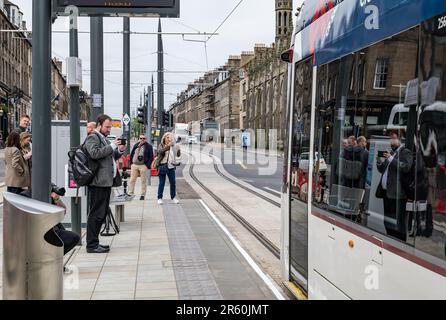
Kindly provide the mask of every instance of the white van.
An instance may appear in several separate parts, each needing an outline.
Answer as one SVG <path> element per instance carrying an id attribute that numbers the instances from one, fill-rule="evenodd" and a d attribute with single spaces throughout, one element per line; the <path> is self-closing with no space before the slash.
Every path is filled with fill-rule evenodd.
<path id="1" fill-rule="evenodd" d="M 387 130 L 405 130 L 407 127 L 408 120 L 409 114 L 409 109 L 407 106 L 406 108 L 404 104 L 396 104 L 392 109 L 389 119 L 387 127 Z"/>

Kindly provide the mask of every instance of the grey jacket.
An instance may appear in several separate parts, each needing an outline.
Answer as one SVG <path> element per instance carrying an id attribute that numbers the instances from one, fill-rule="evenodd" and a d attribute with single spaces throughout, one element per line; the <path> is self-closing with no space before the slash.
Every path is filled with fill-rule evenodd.
<path id="1" fill-rule="evenodd" d="M 403 176 L 409 174 L 413 163 L 412 155 L 411 151 L 403 146 L 394 156 L 393 160 L 390 164 L 388 160 L 386 160 L 383 162 L 377 162 L 377 167 L 378 171 L 384 175 L 386 168 L 388 167 L 387 185 L 387 189 L 386 194 L 388 198 L 393 199 L 406 199 L 407 196 L 402 185 L 402 180 Z M 382 176 L 379 184 L 378 188 L 382 189 Z"/>
<path id="2" fill-rule="evenodd" d="M 112 187 L 114 179 L 114 168 L 115 170 L 114 162 L 122 156 L 122 153 L 117 149 L 114 151 L 111 145 L 111 142 L 107 139 L 101 134 L 94 132 L 86 138 L 84 147 L 87 151 L 92 159 L 97 160 L 99 165 L 98 171 L 96 176 L 90 186 L 99 187 Z M 119 175 L 119 172 L 116 173 Z"/>

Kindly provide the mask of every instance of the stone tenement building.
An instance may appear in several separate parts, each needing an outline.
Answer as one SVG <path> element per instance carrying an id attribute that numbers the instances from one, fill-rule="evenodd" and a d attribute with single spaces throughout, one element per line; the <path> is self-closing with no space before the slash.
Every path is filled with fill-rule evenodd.
<path id="1" fill-rule="evenodd" d="M 31 43 L 25 32 L 0 32 L 0 128 L 3 138 L 5 138 L 9 130 L 14 127 L 14 120 L 17 120 L 23 114 L 29 114 L 31 109 L 31 64 L 32 60 Z M 0 30 L 26 30 L 26 24 L 22 19 L 23 15 L 17 6 L 7 1 L 0 0 Z"/>
<path id="2" fill-rule="evenodd" d="M 287 64 L 280 61 L 280 54 L 289 47 L 293 30 L 292 5 L 292 0 L 276 1 L 276 36 L 275 43 L 270 46 L 262 44 L 256 44 L 253 52 L 242 52 L 241 56 L 231 56 L 227 64 L 217 70 L 207 73 L 179 95 L 176 103 L 172 105 L 170 109 L 176 123 L 190 123 L 192 134 L 200 134 L 202 130 L 215 124 L 220 127 L 220 134 L 222 138 L 225 129 L 240 130 L 249 129 L 253 130 L 264 129 L 268 138 L 271 129 L 277 129 L 278 147 L 283 149 L 286 121 Z"/>
<path id="3" fill-rule="evenodd" d="M 23 15 L 18 6 L 7 0 L 0 0 L 0 30 L 4 30 L 0 35 L 0 130 L 1 136 L 5 139 L 8 133 L 17 125 L 21 116 L 26 114 L 32 116 L 32 41 L 30 38 L 30 33 L 26 32 L 26 24 L 23 20 Z M 62 72 L 62 62 L 55 59 L 52 64 L 51 76 L 52 90 L 52 96 L 51 111 L 53 120 L 65 120 L 69 118 L 68 109 L 68 90 L 66 86 L 66 79 Z M 91 102 L 87 99 L 81 100 L 81 119 L 87 121 Z M 89 97 L 84 94 L 84 97 Z"/>
<path id="4" fill-rule="evenodd" d="M 189 85 L 187 89 L 178 95 L 177 102 L 170 107 L 170 111 L 173 115 L 174 123 L 189 123 L 191 132 L 195 135 L 201 135 L 202 131 L 206 129 L 219 129 L 220 135 L 223 138 L 225 130 L 235 129 L 239 129 L 239 115 L 240 111 L 239 96 L 239 76 L 238 72 L 240 65 L 240 56 L 231 56 L 226 64 L 216 70 L 207 73 L 202 77 Z"/>

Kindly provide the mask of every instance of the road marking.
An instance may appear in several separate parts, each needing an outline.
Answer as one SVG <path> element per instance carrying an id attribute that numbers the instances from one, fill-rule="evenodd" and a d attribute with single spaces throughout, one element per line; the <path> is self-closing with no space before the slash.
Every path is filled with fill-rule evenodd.
<path id="1" fill-rule="evenodd" d="M 259 276 L 266 284 L 271 290 L 277 298 L 279 300 L 285 300 L 284 296 L 279 291 L 274 284 L 274 282 L 269 275 L 265 274 L 258 265 L 251 257 L 241 246 L 238 241 L 234 238 L 228 230 L 220 221 L 204 202 L 201 198 L 199 201 L 213 219 L 222 230 L 225 233 L 236 248 L 243 256 L 250 265 Z"/>
<path id="2" fill-rule="evenodd" d="M 268 187 L 264 187 L 264 189 L 268 190 L 281 196 L 282 194 L 282 193 L 278 191 Z"/>
<path id="3" fill-rule="evenodd" d="M 238 164 L 244 169 L 247 170 L 248 168 L 244 165 L 242 161 L 238 160 L 237 159 Z"/>

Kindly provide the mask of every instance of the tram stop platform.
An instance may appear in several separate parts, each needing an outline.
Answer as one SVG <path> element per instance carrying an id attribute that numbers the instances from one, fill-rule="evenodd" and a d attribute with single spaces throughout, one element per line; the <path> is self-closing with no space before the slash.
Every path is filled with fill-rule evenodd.
<path id="1" fill-rule="evenodd" d="M 153 186 L 149 186 L 146 201 L 140 201 L 137 187 L 135 200 L 125 206 L 125 222 L 120 223 L 120 232 L 117 236 L 100 238 L 101 244 L 110 245 L 111 249 L 108 254 L 87 254 L 85 246 L 85 230 L 83 231 L 82 246 L 65 255 L 65 265 L 70 270 L 70 274 L 64 274 L 64 300 L 121 300 L 126 299 L 161 300 L 269 300 L 277 298 L 265 281 L 256 273 L 226 234 L 217 224 L 193 190 L 184 199 L 179 194 L 180 204 L 175 205 L 169 200 L 164 200 L 164 205 L 158 205 L 156 199 L 157 179 L 153 179 Z M 170 191 L 167 183 L 164 196 Z"/>

